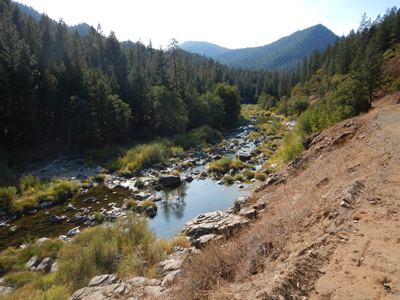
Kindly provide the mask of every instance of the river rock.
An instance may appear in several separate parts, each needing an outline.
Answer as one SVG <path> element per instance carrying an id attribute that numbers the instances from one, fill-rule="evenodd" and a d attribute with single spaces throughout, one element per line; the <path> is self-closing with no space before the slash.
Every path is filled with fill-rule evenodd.
<path id="1" fill-rule="evenodd" d="M 52 262 L 53 262 L 51 258 L 46 258 L 37 266 L 36 271 L 43 271 L 45 272 L 50 271 L 52 266 Z"/>
<path id="2" fill-rule="evenodd" d="M 175 185 L 179 185 L 181 181 L 181 180 L 180 176 L 172 175 L 164 175 L 162 176 L 161 176 L 158 183 L 164 187 L 167 187 Z"/>
<path id="3" fill-rule="evenodd" d="M 85 198 L 84 203 L 93 203 L 97 202 L 97 198 L 95 197 L 91 197 L 86 199 Z"/>
<path id="4" fill-rule="evenodd" d="M 163 287 L 164 286 L 167 286 L 171 284 L 173 282 L 174 278 L 182 276 L 182 272 L 181 270 L 177 270 L 175 271 L 174 271 L 165 276 L 162 282 Z"/>
<path id="5" fill-rule="evenodd" d="M 117 282 L 118 280 L 118 279 L 115 275 L 105 274 L 106 275 L 95 276 L 94 279 L 93 277 L 89 283 L 89 287 L 93 287 L 108 284 L 113 284 Z"/>
<path id="6" fill-rule="evenodd" d="M 100 223 L 96 218 L 92 218 L 88 220 L 85 222 L 85 225 L 90 226 L 96 226 L 100 224 Z"/>
<path id="7" fill-rule="evenodd" d="M 148 207 L 145 211 L 145 215 L 150 217 L 154 217 L 156 214 L 156 212 L 152 206 Z"/>
<path id="8" fill-rule="evenodd" d="M 37 245 L 41 245 L 42 244 L 47 240 L 49 239 L 45 237 L 38 239 L 35 244 Z"/>
<path id="9" fill-rule="evenodd" d="M 58 271 L 59 270 L 59 266 L 57 261 L 52 264 L 50 272 L 53 273 Z"/>
<path id="10" fill-rule="evenodd" d="M 80 233 L 79 227 L 80 229 L 79 225 L 78 227 L 76 227 L 70 230 L 67 234 L 67 236 L 73 236 Z"/>
<path id="11" fill-rule="evenodd" d="M 59 217 L 55 215 L 51 215 L 49 218 L 49 221 L 53 223 L 60 223 L 66 219 L 68 217 L 64 216 Z"/>
<path id="12" fill-rule="evenodd" d="M 32 256 L 29 261 L 25 264 L 25 268 L 27 269 L 31 269 L 33 267 L 37 267 L 39 264 L 41 260 L 40 259 L 38 255 L 34 255 L 36 256 Z"/>
<path id="13" fill-rule="evenodd" d="M 81 224 L 89 220 L 89 218 L 88 217 L 80 216 L 75 216 L 68 220 L 69 223 Z"/>
<path id="14" fill-rule="evenodd" d="M 53 205 L 53 202 L 47 201 L 48 202 L 44 202 L 39 205 L 40 208 L 44 208 L 49 207 Z"/>
<path id="15" fill-rule="evenodd" d="M 243 162 L 248 161 L 251 159 L 251 154 L 247 152 L 238 152 L 234 155 L 236 155 L 238 159 L 239 159 Z"/>

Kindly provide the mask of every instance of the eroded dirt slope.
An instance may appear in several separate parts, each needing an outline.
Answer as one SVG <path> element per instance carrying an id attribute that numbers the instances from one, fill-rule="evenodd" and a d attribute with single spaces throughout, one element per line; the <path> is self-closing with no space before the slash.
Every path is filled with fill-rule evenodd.
<path id="1" fill-rule="evenodd" d="M 301 154 L 301 163 L 296 167 L 290 166 L 281 171 L 280 176 L 284 179 L 275 184 L 266 184 L 258 189 L 258 202 L 266 203 L 267 211 L 259 216 L 258 227 L 262 228 L 263 224 L 271 224 L 276 227 L 276 235 L 280 235 L 279 249 L 263 258 L 265 267 L 259 274 L 238 277 L 233 283 L 223 285 L 209 294 L 209 299 L 380 299 L 400 299 L 400 109 L 376 109 L 365 115 L 345 121 L 323 132 L 313 140 L 308 151 Z"/>

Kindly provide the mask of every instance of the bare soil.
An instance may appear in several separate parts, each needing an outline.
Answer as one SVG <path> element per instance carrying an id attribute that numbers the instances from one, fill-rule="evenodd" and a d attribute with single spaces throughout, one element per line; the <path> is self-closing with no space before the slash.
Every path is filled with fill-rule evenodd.
<path id="1" fill-rule="evenodd" d="M 280 171 L 280 176 L 287 179 L 274 184 L 265 184 L 257 189 L 258 204 L 264 203 L 267 208 L 250 230 L 242 231 L 238 239 L 246 240 L 250 235 L 262 237 L 264 231 L 274 243 L 273 249 L 258 260 L 263 267 L 255 274 L 236 271 L 234 280 L 222 280 L 217 285 L 205 291 L 197 298 L 210 299 L 338 299 L 400 299 L 400 108 L 377 108 L 362 116 L 342 122 L 320 134 L 313 142 L 310 149 L 301 154 L 301 166 L 287 166 Z M 189 291 L 185 288 L 185 276 L 181 283 L 181 291 Z M 239 266 L 243 260 L 236 258 Z"/>

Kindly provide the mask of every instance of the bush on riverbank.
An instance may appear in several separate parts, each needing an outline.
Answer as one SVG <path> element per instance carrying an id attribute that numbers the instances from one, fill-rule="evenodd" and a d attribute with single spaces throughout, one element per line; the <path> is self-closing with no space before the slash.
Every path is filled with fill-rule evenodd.
<path id="1" fill-rule="evenodd" d="M 62 202 L 71 197 L 78 191 L 78 183 L 73 181 L 69 182 L 64 181 L 57 183 L 48 182 L 50 183 L 41 182 L 36 177 L 30 176 L 29 180 L 30 184 L 27 184 L 26 177 L 22 179 L 23 184 L 19 185 L 22 193 L 18 195 L 16 187 L 4 187 L 0 188 L 0 209 L 6 212 L 15 213 L 19 213 L 38 208 L 41 203 L 50 201 L 51 202 Z M 32 186 L 34 182 L 36 184 Z"/>
<path id="2" fill-rule="evenodd" d="M 223 158 L 217 161 L 212 161 L 210 164 L 210 172 L 218 172 L 223 174 L 227 172 L 231 169 L 237 170 L 240 169 L 244 168 L 246 165 L 239 159 L 234 160 L 230 157 L 223 157 Z"/>
<path id="3" fill-rule="evenodd" d="M 29 238 L 25 242 L 27 247 L 23 249 L 8 248 L 0 253 L 0 275 L 7 274 L 3 277 L 7 283 L 15 284 L 15 291 L 3 298 L 8 299 L 14 299 L 23 295 L 23 299 L 67 299 L 74 291 L 86 286 L 93 277 L 104 274 L 117 273 L 120 278 L 131 276 L 139 276 L 154 277 L 158 276 L 158 263 L 166 258 L 166 252 L 150 227 L 146 217 L 134 214 L 130 218 L 118 222 L 112 227 L 98 226 L 85 229 L 70 242 L 66 243 L 60 239 L 48 240 L 39 245 Z M 59 264 L 59 270 L 53 274 L 45 274 L 26 271 L 25 264 L 33 255 L 37 255 L 42 259 L 49 257 L 57 260 Z M 170 241 L 172 246 L 184 244 L 180 236 Z"/>

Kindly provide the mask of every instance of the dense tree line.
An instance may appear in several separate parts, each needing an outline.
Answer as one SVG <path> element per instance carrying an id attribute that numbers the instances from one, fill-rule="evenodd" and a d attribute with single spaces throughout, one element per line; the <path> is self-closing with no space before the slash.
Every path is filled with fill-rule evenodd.
<path id="1" fill-rule="evenodd" d="M 134 138 L 146 136 L 150 133 L 161 135 L 169 135 L 207 124 L 218 128 L 231 125 L 239 118 L 241 97 L 239 89 L 225 83 L 221 65 L 198 55 L 184 54 L 176 40 L 172 39 L 167 49 L 155 49 L 150 42 L 146 47 L 141 41 L 123 48 L 113 31 L 105 38 L 100 26 L 95 30 L 92 26 L 84 38 L 76 31 L 71 34 L 62 19 L 53 26 L 49 17 L 43 14 L 38 23 L 32 16 L 24 17 L 18 8 L 8 0 L 2 0 L 0 4 L 0 85 L 1 100 L 0 105 L 0 145 L 8 150 L 24 145 L 35 143 L 63 141 L 70 147 L 92 147 L 108 143 L 125 143 Z"/>
<path id="2" fill-rule="evenodd" d="M 299 115 L 305 111 L 300 117 L 301 130 L 306 134 L 324 129 L 344 119 L 352 117 L 370 109 L 375 90 L 383 90 L 389 92 L 394 92 L 400 88 L 400 73 L 399 69 L 400 61 L 400 11 L 395 7 L 387 10 L 384 16 L 378 16 L 374 22 L 364 14 L 357 31 L 352 30 L 348 35 L 336 39 L 334 44 L 329 46 L 322 52 L 316 50 L 309 56 L 304 56 L 294 75 L 299 81 L 290 92 L 290 97 L 278 95 L 270 91 L 260 97 L 258 104 L 264 108 L 276 107 L 277 111 L 286 115 Z M 307 109 L 310 97 L 317 101 Z"/>

